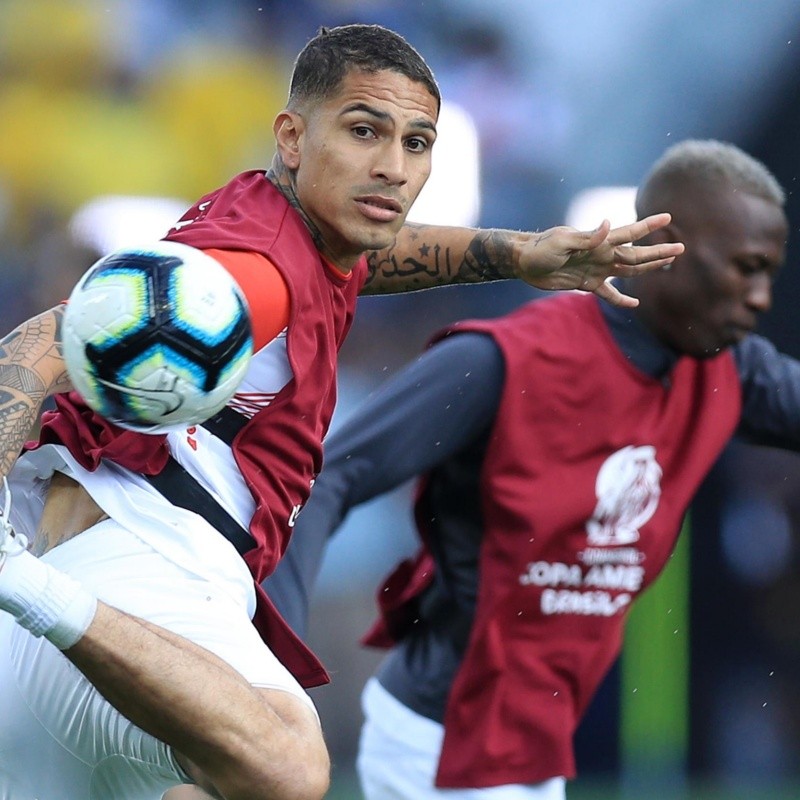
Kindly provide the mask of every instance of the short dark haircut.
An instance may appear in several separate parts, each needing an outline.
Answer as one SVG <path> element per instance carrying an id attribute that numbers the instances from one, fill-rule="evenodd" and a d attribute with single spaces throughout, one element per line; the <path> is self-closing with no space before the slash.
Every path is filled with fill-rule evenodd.
<path id="1" fill-rule="evenodd" d="M 437 102 L 437 111 L 441 103 L 440 92 L 432 72 L 420 54 L 400 35 L 379 25 L 352 24 L 331 28 L 321 28 L 317 35 L 307 43 L 296 59 L 290 84 L 289 105 L 308 100 L 323 100 L 335 94 L 348 73 L 355 69 L 370 73 L 386 70 L 397 72 L 411 80 L 423 84 Z"/>

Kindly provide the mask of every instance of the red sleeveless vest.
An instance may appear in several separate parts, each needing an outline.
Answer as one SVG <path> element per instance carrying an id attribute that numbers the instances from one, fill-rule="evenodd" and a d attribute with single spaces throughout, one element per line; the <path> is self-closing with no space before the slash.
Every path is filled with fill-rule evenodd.
<path id="1" fill-rule="evenodd" d="M 259 585 L 272 572 L 288 543 L 294 516 L 308 497 L 312 481 L 322 466 L 322 442 L 335 407 L 337 354 L 350 327 L 359 291 L 366 277 L 366 260 L 359 261 L 350 280 L 336 278 L 323 262 L 302 219 L 261 170 L 239 174 L 225 186 L 199 200 L 165 238 L 201 248 L 239 249 L 262 253 L 275 265 L 286 281 L 291 300 L 286 350 L 294 377 L 269 406 L 259 412 L 239 431 L 232 445 L 235 459 L 257 505 L 249 527 L 256 545 L 245 557 L 256 582 L 258 605 L 254 623 L 271 649 L 305 687 L 328 682 L 324 668 L 281 618 Z M 164 437 L 122 431 L 91 412 L 75 393 L 57 398 L 57 412 L 44 416 L 41 442 L 63 442 L 85 467 L 92 469 L 104 457 L 144 474 L 158 474 L 169 457 Z"/>
<path id="2" fill-rule="evenodd" d="M 572 736 L 586 706 L 620 651 L 624 621 L 632 600 L 659 574 L 673 548 L 685 512 L 695 492 L 734 431 L 740 416 L 740 381 L 730 352 L 702 361 L 681 357 L 666 382 L 643 375 L 618 351 L 593 296 L 563 295 L 531 303 L 498 320 L 461 323 L 446 331 L 480 331 L 493 336 L 506 362 L 506 377 L 481 476 L 484 533 L 479 564 L 480 583 L 475 617 L 467 650 L 451 690 L 445 716 L 445 735 L 436 785 L 457 788 L 540 782 L 554 776 L 575 776 Z M 433 562 L 423 555 L 391 590 L 406 601 L 428 581 Z M 390 623 L 382 632 L 400 633 L 408 603 Z"/>

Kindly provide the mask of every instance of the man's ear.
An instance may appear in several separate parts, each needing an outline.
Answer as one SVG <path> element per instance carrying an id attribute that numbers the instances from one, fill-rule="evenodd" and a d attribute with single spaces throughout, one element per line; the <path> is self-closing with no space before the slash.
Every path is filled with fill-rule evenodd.
<path id="1" fill-rule="evenodd" d="M 289 169 L 297 169 L 300 163 L 300 146 L 304 128 L 303 118 L 298 114 L 284 109 L 277 116 L 273 125 L 273 130 L 278 152 L 285 166 Z"/>
<path id="2" fill-rule="evenodd" d="M 670 222 L 668 225 L 651 233 L 639 243 L 653 245 L 667 243 L 685 243 L 682 232 L 674 222 Z M 669 264 L 662 267 L 654 273 L 672 271 L 676 263 L 680 262 L 681 258 L 679 255 L 676 260 Z"/>

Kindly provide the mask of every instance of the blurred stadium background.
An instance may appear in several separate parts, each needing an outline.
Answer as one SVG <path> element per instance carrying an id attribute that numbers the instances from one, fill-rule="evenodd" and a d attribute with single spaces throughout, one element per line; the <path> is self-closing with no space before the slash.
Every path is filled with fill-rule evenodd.
<path id="1" fill-rule="evenodd" d="M 535 230 L 570 220 L 593 227 L 604 215 L 629 213 L 629 190 L 668 145 L 686 137 L 715 137 L 735 142 L 766 162 L 788 190 L 791 233 L 788 262 L 762 329 L 785 351 L 800 358 L 797 177 L 800 160 L 800 8 L 796 1 L 578 0 L 556 4 L 525 0 L 104 0 L 0 0 L 0 306 L 4 330 L 67 295 L 73 283 L 98 254 L 118 245 L 159 236 L 188 203 L 241 170 L 266 166 L 272 157 L 271 119 L 283 104 L 292 57 L 321 24 L 376 21 L 397 29 L 418 47 L 433 67 L 448 102 L 447 149 L 434 158 L 435 182 L 414 212 L 417 219 Z M 636 610 L 623 657 L 605 684 L 578 735 L 580 777 L 568 794 L 574 800 L 625 798 L 800 798 L 800 601 L 800 463 L 795 455 L 737 444 L 730 446 L 701 493 L 669 572 Z M 360 650 L 356 640 L 372 619 L 374 587 L 387 569 L 414 546 L 404 489 L 353 514 L 329 552 L 314 602 L 311 639 L 333 673 L 334 685 L 315 691 L 335 763 L 332 799 L 358 798 L 352 768 L 360 717 L 358 691 L 381 655 Z M 339 421 L 382 380 L 417 353 L 433 330 L 459 317 L 499 315 L 536 293 L 510 283 L 488 287 L 449 289 L 407 297 L 365 299 L 343 359 Z"/>

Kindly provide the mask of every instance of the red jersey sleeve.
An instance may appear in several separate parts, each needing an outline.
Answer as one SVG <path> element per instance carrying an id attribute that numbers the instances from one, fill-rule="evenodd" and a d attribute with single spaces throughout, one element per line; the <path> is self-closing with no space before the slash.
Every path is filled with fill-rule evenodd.
<path id="1" fill-rule="evenodd" d="M 254 342 L 254 350 L 258 350 L 276 337 L 288 324 L 290 308 L 290 298 L 288 288 L 281 274 L 271 261 L 261 254 L 257 252 L 209 248 L 204 251 L 224 266 L 239 284 L 247 300 L 250 309 Z"/>

